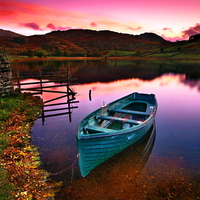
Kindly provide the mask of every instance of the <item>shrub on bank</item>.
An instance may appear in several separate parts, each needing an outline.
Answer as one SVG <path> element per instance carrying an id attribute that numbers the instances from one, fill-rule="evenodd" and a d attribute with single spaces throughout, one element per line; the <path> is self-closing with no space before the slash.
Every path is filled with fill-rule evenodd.
<path id="1" fill-rule="evenodd" d="M 36 147 L 34 145 L 30 145 L 30 132 L 31 126 L 38 115 L 41 111 L 42 103 L 41 99 L 38 97 L 34 97 L 28 93 L 23 94 L 12 94 L 1 97 L 0 102 L 1 113 L 0 116 L 0 157 L 1 161 L 0 168 L 0 200 L 18 199 L 22 200 L 29 199 L 43 199 L 47 197 L 54 196 L 55 191 L 52 189 L 56 185 L 52 186 L 46 181 L 49 174 L 45 171 L 42 171 L 38 169 L 40 162 L 39 154 Z"/>

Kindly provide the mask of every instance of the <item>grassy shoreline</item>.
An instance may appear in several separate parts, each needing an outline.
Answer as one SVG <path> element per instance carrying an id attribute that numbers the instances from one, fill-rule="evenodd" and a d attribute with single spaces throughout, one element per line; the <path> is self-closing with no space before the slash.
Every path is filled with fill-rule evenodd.
<path id="1" fill-rule="evenodd" d="M 0 106 L 1 110 L 0 117 L 0 157 L 1 161 L 0 168 L 0 199 L 3 200 L 19 199 L 22 200 L 41 199 L 45 199 L 48 197 L 53 197 L 55 193 L 54 189 L 57 185 L 53 183 L 53 184 L 46 181 L 49 175 L 46 171 L 39 170 L 40 162 L 39 154 L 37 148 L 33 145 L 30 144 L 31 137 L 30 133 L 31 131 L 31 127 L 39 114 L 41 113 L 42 103 L 41 98 L 32 96 L 30 93 L 26 93 L 22 94 L 11 94 L 4 96 L 0 98 Z"/>
<path id="2" fill-rule="evenodd" d="M 144 55 L 138 56 L 134 55 L 128 56 L 130 55 L 118 56 L 114 56 L 86 57 L 44 57 L 40 58 L 35 56 L 31 58 L 30 58 L 27 56 L 17 56 L 13 55 L 9 56 L 9 61 L 15 62 L 18 61 L 31 61 L 50 60 L 108 60 L 106 59 L 113 60 L 139 60 L 137 59 L 144 60 L 200 60 L 200 53 L 196 53 L 174 52 L 171 53 L 167 52 L 158 52 L 154 53 L 149 53 Z"/>

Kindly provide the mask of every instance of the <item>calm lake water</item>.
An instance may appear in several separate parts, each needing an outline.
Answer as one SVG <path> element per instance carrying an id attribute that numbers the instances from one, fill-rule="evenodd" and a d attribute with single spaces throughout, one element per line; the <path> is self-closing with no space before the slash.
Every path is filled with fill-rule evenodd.
<path id="1" fill-rule="evenodd" d="M 76 98 L 79 102 L 73 105 L 79 107 L 72 110 L 72 122 L 69 122 L 69 116 L 65 115 L 54 117 L 46 118 L 43 126 L 41 118 L 36 121 L 32 129 L 33 144 L 39 147 L 39 151 L 43 165 L 42 167 L 52 173 L 51 179 L 58 181 L 63 181 L 63 187 L 58 195 L 55 199 L 80 199 L 115 200 L 147 199 L 151 200 L 158 199 L 193 200 L 200 199 L 200 88 L 200 63 L 195 62 L 171 61 L 110 60 L 106 61 L 51 61 L 29 62 L 15 62 L 11 63 L 13 70 L 18 69 L 22 76 L 31 72 L 35 72 L 40 68 L 45 73 L 60 71 L 65 70 L 68 65 L 72 76 L 76 78 L 79 85 L 70 86 L 77 93 Z M 103 105 L 103 102 L 108 103 L 112 101 L 135 91 L 145 93 L 153 93 L 157 96 L 158 108 L 156 118 L 155 131 L 151 130 L 143 140 L 115 156 L 95 169 L 86 177 L 82 178 L 79 171 L 77 159 L 77 147 L 76 136 L 78 123 L 88 114 Z M 45 100 L 57 97 L 59 94 L 51 93 L 44 93 L 42 97 Z M 92 93 L 92 100 L 89 99 L 89 89 Z M 67 90 L 63 88 L 55 88 L 52 90 Z M 65 102 L 67 99 L 61 99 L 56 102 Z"/>

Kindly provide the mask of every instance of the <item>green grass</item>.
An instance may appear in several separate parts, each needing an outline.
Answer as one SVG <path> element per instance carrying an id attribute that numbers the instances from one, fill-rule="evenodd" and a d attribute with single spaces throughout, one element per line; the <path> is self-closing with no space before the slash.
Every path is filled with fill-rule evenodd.
<path id="1" fill-rule="evenodd" d="M 3 97 L 0 97 L 0 111 L 1 109 L 0 116 L 0 156 L 2 155 L 3 151 L 7 146 L 9 141 L 9 136 L 7 133 L 3 133 L 2 135 L 1 131 L 3 128 L 3 126 L 9 118 L 10 114 L 23 103 L 22 101 L 22 97 L 18 95 L 7 95 Z M 11 184 L 7 178 L 8 175 L 7 170 L 4 169 L 3 166 L 0 166 L 0 199 L 4 200 L 11 199 L 12 199 L 11 192 L 12 192 L 14 187 L 12 183 Z"/>
<path id="2" fill-rule="evenodd" d="M 188 43 L 181 45 L 181 48 L 184 48 L 189 47 L 192 49 L 196 49 L 197 48 L 195 47 L 200 45 L 200 41 L 196 41 L 194 42 Z M 190 47 L 193 47 L 194 45 L 194 48 L 192 48 Z"/>
<path id="3" fill-rule="evenodd" d="M 164 58 L 173 56 L 175 53 L 154 53 L 147 56 L 148 57 L 163 57 Z"/>
<path id="4" fill-rule="evenodd" d="M 131 56 L 135 55 L 135 52 L 129 51 L 125 51 L 113 50 L 110 50 L 102 52 L 105 57 L 116 56 Z"/>
<path id="5" fill-rule="evenodd" d="M 6 135 L 0 134 L 0 156 L 2 154 L 3 150 L 8 144 L 8 136 Z"/>
<path id="6" fill-rule="evenodd" d="M 12 135 L 17 134 L 17 131 L 11 130 L 13 131 L 6 132 L 4 128 L 12 113 L 13 114 L 14 113 L 16 109 L 18 109 L 17 114 L 21 116 L 27 111 L 26 114 L 26 119 L 25 123 L 35 120 L 33 119 L 38 115 L 41 110 L 41 109 L 36 99 L 32 99 L 30 95 L 26 94 L 23 95 L 19 94 L 9 94 L 4 96 L 0 97 L 0 160 L 2 154 L 4 150 L 9 144 L 10 139 Z M 4 167 L 4 166 L 0 164 L 0 199 L 3 200 L 9 200 L 13 198 L 11 194 L 14 189 L 14 185 L 13 184 L 9 182 L 9 175 L 7 171 Z"/>
<path id="7" fill-rule="evenodd" d="M 185 54 L 187 53 L 181 53 L 178 55 L 174 55 L 173 58 L 186 59 L 199 59 L 200 61 L 200 52 L 199 54 L 195 54 L 194 52 L 194 54 L 190 53 Z"/>
<path id="8" fill-rule="evenodd" d="M 12 95 L 8 95 L 1 97 L 0 98 L 0 111 L 1 109 L 0 116 L 0 130 L 1 132 L 2 125 L 8 120 L 10 115 L 16 108 L 21 107 L 19 106 L 23 104 L 23 99 L 21 95 L 14 94 Z"/>
<path id="9" fill-rule="evenodd" d="M 31 94 L 26 94 L 27 96 L 15 93 L 13 94 L 9 94 L 5 96 L 0 97 L 0 111 L 1 109 L 0 116 L 0 132 L 4 123 L 9 119 L 10 115 L 15 109 L 19 109 L 18 113 L 22 113 L 25 111 L 29 110 L 30 111 L 26 113 L 27 120 L 29 121 L 33 119 L 40 111 L 40 106 L 34 106 L 34 101 L 36 100 L 30 99 L 27 97 Z M 30 105 L 32 102 L 33 106 L 31 104 L 31 108 L 30 110 Z"/>
<path id="10" fill-rule="evenodd" d="M 1 97 L 0 100 L 0 111 L 1 109 L 0 116 L 0 131 L 2 130 L 4 123 L 8 120 L 10 115 L 22 102 L 21 97 L 16 95 L 7 95 L 8 96 Z M 14 186 L 12 183 L 11 184 L 7 178 L 8 175 L 7 170 L 4 169 L 3 166 L 0 166 L 0 199 L 3 200 L 11 200 L 12 198 L 11 193 L 13 190 Z M 5 134 L 0 133 L 0 156 L 1 156 L 4 149 L 5 148 L 7 147 L 9 141 L 9 137 L 8 134 L 4 133 Z"/>
<path id="11" fill-rule="evenodd" d="M 169 58 L 174 59 L 172 58 L 177 59 L 189 59 L 187 60 L 193 59 L 200 60 L 200 53 L 193 53 L 177 52 L 168 52 L 170 53 L 165 52 L 161 53 L 162 52 L 158 53 L 153 53 L 147 56 L 147 57 L 152 58 L 150 57 L 159 58 Z"/>
<path id="12" fill-rule="evenodd" d="M 3 200 L 11 200 L 14 198 L 11 195 L 11 191 L 13 191 L 14 187 L 14 185 L 13 184 L 8 182 L 7 175 L 8 177 L 7 171 L 0 166 L 0 199 Z"/>
<path id="13" fill-rule="evenodd" d="M 19 59 L 20 60 L 21 59 L 25 59 L 30 57 L 26 56 L 21 56 L 23 55 L 19 56 L 13 56 L 15 55 L 11 56 L 8 56 L 8 60 L 15 60 Z"/>

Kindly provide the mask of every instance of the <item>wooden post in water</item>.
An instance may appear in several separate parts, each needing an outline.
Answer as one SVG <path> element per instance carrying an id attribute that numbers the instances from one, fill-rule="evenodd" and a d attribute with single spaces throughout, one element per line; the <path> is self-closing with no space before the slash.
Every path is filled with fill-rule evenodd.
<path id="1" fill-rule="evenodd" d="M 70 123 L 72 119 L 71 120 L 71 115 L 70 102 L 69 94 L 70 90 L 69 85 L 70 73 L 69 69 L 70 71 L 69 66 L 67 66 L 67 87 L 66 85 L 67 89 L 67 102 L 68 104 L 69 118 Z"/>
<path id="2" fill-rule="evenodd" d="M 89 90 L 89 100 L 91 101 L 92 100 L 91 95 L 91 90 Z"/>
<path id="3" fill-rule="evenodd" d="M 43 103 L 42 112 L 42 125 L 44 125 L 45 120 L 44 109 L 44 105 Z"/>
<path id="4" fill-rule="evenodd" d="M 40 82 L 41 94 L 42 96 L 42 72 L 39 68 L 39 78 Z"/>

